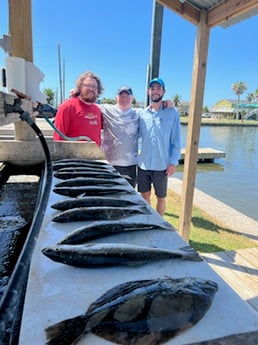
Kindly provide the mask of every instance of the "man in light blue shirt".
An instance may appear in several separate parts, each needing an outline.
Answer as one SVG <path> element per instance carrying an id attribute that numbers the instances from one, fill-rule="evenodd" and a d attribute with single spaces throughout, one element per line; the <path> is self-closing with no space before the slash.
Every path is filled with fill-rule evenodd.
<path id="1" fill-rule="evenodd" d="M 174 108 L 165 108 L 162 99 L 165 93 L 165 84 L 161 78 L 155 78 L 149 82 L 148 93 L 152 103 L 140 113 L 139 132 L 139 138 L 141 142 L 141 148 L 138 159 L 138 190 L 146 201 L 150 204 L 151 190 L 151 185 L 153 184 L 154 189 L 157 200 L 156 209 L 159 214 L 163 217 L 166 207 L 167 185 L 168 177 L 174 174 L 180 158 L 180 119 L 178 111 Z"/>

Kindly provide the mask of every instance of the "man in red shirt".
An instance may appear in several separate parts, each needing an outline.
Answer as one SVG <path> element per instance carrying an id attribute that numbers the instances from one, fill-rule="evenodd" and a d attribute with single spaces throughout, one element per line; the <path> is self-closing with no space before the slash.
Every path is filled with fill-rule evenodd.
<path id="1" fill-rule="evenodd" d="M 56 132 L 54 132 L 54 140 L 65 140 L 66 138 L 65 137 L 71 138 L 78 138 L 78 140 L 87 140 L 87 136 L 91 140 L 95 142 L 100 146 L 101 142 L 102 117 L 100 109 L 95 103 L 98 97 L 103 92 L 103 87 L 99 78 L 91 72 L 85 72 L 78 78 L 76 86 L 76 96 L 69 99 L 60 105 L 55 118 L 55 127 L 65 136 L 63 137 Z"/>

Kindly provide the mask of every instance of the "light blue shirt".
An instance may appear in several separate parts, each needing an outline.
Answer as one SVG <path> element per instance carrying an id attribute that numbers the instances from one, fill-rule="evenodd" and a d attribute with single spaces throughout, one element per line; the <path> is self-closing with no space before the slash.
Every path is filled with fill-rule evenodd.
<path id="1" fill-rule="evenodd" d="M 141 147 L 138 159 L 138 164 L 141 169 L 146 170 L 154 170 L 161 171 L 166 170 L 169 164 L 177 165 L 180 158 L 180 119 L 178 111 L 174 108 L 166 108 L 155 111 L 149 107 L 140 112 L 139 131 L 140 147 Z"/>

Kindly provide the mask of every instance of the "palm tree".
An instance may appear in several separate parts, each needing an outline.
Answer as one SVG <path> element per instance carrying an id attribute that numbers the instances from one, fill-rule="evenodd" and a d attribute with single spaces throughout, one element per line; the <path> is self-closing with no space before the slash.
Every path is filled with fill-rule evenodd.
<path id="1" fill-rule="evenodd" d="M 250 104 L 254 98 L 254 94 L 252 93 L 248 93 L 247 96 L 247 100 Z"/>
<path id="2" fill-rule="evenodd" d="M 254 92 L 254 98 L 257 103 L 258 101 L 258 87 Z"/>
<path id="3" fill-rule="evenodd" d="M 173 97 L 173 101 L 175 105 L 175 107 L 178 107 L 181 103 L 181 96 L 177 94 Z"/>
<path id="4" fill-rule="evenodd" d="M 247 85 L 242 81 L 238 81 L 240 82 L 237 82 L 232 85 L 232 89 L 233 91 L 237 96 L 237 117 L 235 118 L 239 119 L 239 111 L 240 95 L 242 95 L 247 89 Z"/>
<path id="5" fill-rule="evenodd" d="M 53 101 L 55 97 L 55 92 L 50 88 L 45 88 L 43 91 L 47 97 L 46 99 L 48 104 L 53 105 Z"/>

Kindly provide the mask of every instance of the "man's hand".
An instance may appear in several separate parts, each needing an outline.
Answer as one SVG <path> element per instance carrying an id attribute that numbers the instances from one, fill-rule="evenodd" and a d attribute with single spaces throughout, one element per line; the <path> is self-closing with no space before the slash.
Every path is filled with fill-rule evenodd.
<path id="1" fill-rule="evenodd" d="M 167 176 L 171 176 L 175 173 L 176 169 L 176 166 L 171 164 L 167 167 L 166 174 Z"/>
<path id="2" fill-rule="evenodd" d="M 174 102 L 170 100 L 165 100 L 167 101 L 163 101 L 163 108 L 174 108 L 175 107 Z"/>

